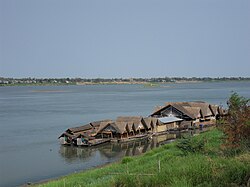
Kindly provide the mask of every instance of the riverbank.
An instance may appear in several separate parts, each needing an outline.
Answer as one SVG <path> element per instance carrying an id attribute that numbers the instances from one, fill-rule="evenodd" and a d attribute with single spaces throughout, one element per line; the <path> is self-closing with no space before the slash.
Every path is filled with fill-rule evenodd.
<path id="1" fill-rule="evenodd" d="M 69 175 L 56 180 L 52 180 L 47 183 L 36 185 L 41 187 L 54 186 L 235 186 L 246 185 L 250 175 L 250 153 L 246 152 L 236 156 L 226 157 L 221 150 L 220 147 L 223 141 L 223 133 L 217 129 L 215 129 L 193 137 L 180 140 L 154 149 L 140 156 L 123 158 L 120 162 L 111 164 L 107 166 L 87 171 Z"/>
<path id="2" fill-rule="evenodd" d="M 70 82 L 72 81 L 64 82 L 66 81 L 62 82 L 32 82 L 28 83 L 24 82 L 18 83 L 19 82 L 11 83 L 1 83 L 0 81 L 0 87 L 17 86 L 63 86 L 78 85 L 82 86 L 89 85 L 143 85 L 146 87 L 152 87 L 168 84 L 182 84 L 209 83 L 231 82 L 248 82 L 250 81 L 247 77 L 246 79 L 238 80 L 219 80 L 215 79 L 207 80 L 185 80 L 165 81 L 128 81 L 82 81 L 78 82 L 76 81 Z"/>

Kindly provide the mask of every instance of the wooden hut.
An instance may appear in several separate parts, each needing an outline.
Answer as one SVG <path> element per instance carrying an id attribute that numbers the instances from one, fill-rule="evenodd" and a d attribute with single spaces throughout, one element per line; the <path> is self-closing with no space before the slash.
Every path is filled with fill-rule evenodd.
<path id="1" fill-rule="evenodd" d="M 134 129 L 134 124 L 131 120 L 130 122 L 127 122 L 126 131 L 127 129 L 128 135 L 129 136 L 135 136 L 135 130 L 134 132 L 135 127 Z"/>
<path id="2" fill-rule="evenodd" d="M 83 132 L 78 132 L 80 133 L 75 134 L 73 138 L 72 139 L 72 143 L 77 146 L 89 146 L 89 141 L 95 138 L 89 136 L 88 134 Z"/>
<path id="3" fill-rule="evenodd" d="M 79 132 L 90 132 L 93 128 L 94 127 L 89 124 L 85 124 L 87 125 L 77 126 L 79 127 L 73 127 L 66 130 L 66 132 L 73 135 Z"/>
<path id="4" fill-rule="evenodd" d="M 154 134 L 164 133 L 170 131 L 168 130 L 173 130 L 178 129 L 180 124 L 180 123 L 184 120 L 179 118 L 172 116 L 168 117 L 163 117 L 159 118 L 151 117 L 144 118 L 144 120 L 150 132 Z"/>
<path id="5" fill-rule="evenodd" d="M 174 130 L 178 129 L 180 125 L 183 120 L 183 119 L 178 118 L 173 116 L 168 116 L 170 117 L 166 117 L 158 118 L 158 119 L 160 123 L 155 127 L 157 127 L 156 130 L 158 133 L 163 132 L 169 131 L 170 130 Z"/>
<path id="6" fill-rule="evenodd" d="M 96 135 L 96 131 L 97 131 L 101 123 L 105 123 L 113 121 L 109 119 L 107 119 L 105 120 L 90 122 L 89 124 L 81 125 L 83 126 L 74 127 L 67 129 L 59 138 L 59 140 L 60 144 L 64 145 L 68 145 L 72 144 L 79 145 L 85 142 L 80 143 L 82 142 L 79 141 L 84 139 L 87 137 L 91 137 Z"/>
<path id="7" fill-rule="evenodd" d="M 154 113 L 149 116 L 158 118 L 172 116 L 179 118 L 184 120 L 180 123 L 180 128 L 189 128 L 193 126 L 198 125 L 201 123 L 205 122 L 210 123 L 214 123 L 214 119 L 216 118 L 216 114 L 219 115 L 219 113 L 215 112 L 219 109 L 214 109 L 215 107 L 208 103 L 200 101 L 195 101 L 197 102 L 169 102 L 163 107 L 159 108 L 159 110 L 152 112 Z"/>
<path id="8" fill-rule="evenodd" d="M 95 132 L 96 131 L 98 130 L 100 125 L 102 124 L 100 123 L 107 123 L 114 122 L 110 119 L 104 119 L 106 120 L 95 121 L 90 123 L 90 124 Z"/>
<path id="9" fill-rule="evenodd" d="M 144 120 L 146 127 L 147 125 L 147 128 L 148 132 L 152 132 L 152 117 L 146 117 L 142 119 Z"/>
<path id="10" fill-rule="evenodd" d="M 104 119 L 106 120 L 103 120 L 91 122 L 88 124 L 77 127 L 70 128 L 66 130 L 66 132 L 73 135 L 81 132 L 82 133 L 87 133 L 89 137 L 90 136 L 96 135 L 95 134 L 99 127 L 101 123 L 106 123 L 111 121 L 113 120 L 108 119 Z"/>
<path id="11" fill-rule="evenodd" d="M 72 140 L 74 135 L 71 134 L 67 132 L 65 132 L 61 134 L 58 138 L 61 145 L 71 145 Z"/>
<path id="12" fill-rule="evenodd" d="M 156 131 L 156 126 L 159 125 L 158 119 L 153 117 L 144 117 L 143 119 L 147 127 L 148 132 L 151 133 L 155 133 Z"/>
<path id="13" fill-rule="evenodd" d="M 121 139 L 127 137 L 128 137 L 127 124 L 126 122 L 113 122 L 109 123 L 101 123 L 101 124 L 97 132 L 96 138 L 106 138 L 117 139 Z"/>
<path id="14" fill-rule="evenodd" d="M 134 133 L 135 135 L 140 134 L 146 133 L 148 129 L 147 130 L 147 126 L 142 116 L 119 116 L 118 118 L 117 116 L 116 123 L 119 122 L 125 122 L 131 124 L 133 123 L 133 126 L 132 126 L 134 130 Z"/>

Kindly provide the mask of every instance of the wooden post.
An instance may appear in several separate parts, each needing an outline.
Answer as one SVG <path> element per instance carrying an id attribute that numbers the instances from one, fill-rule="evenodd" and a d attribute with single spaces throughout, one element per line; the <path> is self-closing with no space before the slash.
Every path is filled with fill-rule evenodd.
<path id="1" fill-rule="evenodd" d="M 129 174 L 128 167 L 128 161 L 126 165 L 127 174 Z"/>
<path id="2" fill-rule="evenodd" d="M 161 169 L 160 160 L 158 160 L 158 170 L 160 174 Z"/>

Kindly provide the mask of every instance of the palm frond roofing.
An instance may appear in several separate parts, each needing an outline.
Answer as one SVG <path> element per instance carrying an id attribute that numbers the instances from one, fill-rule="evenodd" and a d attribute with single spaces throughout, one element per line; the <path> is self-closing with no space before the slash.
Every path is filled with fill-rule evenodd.
<path id="1" fill-rule="evenodd" d="M 135 130 L 141 129 L 145 128 L 144 127 L 142 123 L 143 117 L 141 116 L 119 116 L 118 118 L 117 116 L 116 123 L 119 122 L 117 123 L 122 122 L 133 123 Z"/>
<path id="2" fill-rule="evenodd" d="M 87 125 L 83 125 L 78 127 L 74 127 L 67 129 L 71 132 L 74 133 L 82 131 L 84 131 L 92 129 L 92 126 L 89 124 L 85 124 Z"/>
<path id="3" fill-rule="evenodd" d="M 127 132 L 126 126 L 127 128 L 127 122 L 102 122 L 97 132 L 97 133 L 101 133 L 104 130 L 109 126 L 111 126 L 116 132 L 117 133 L 123 134 L 123 133 Z"/>
<path id="4" fill-rule="evenodd" d="M 165 106 L 160 108 L 159 109 L 159 110 L 154 112 L 152 115 L 156 114 L 157 113 L 162 111 L 171 105 L 172 106 L 175 108 L 188 116 L 193 119 L 200 117 L 201 117 L 200 114 L 201 113 L 203 117 L 210 116 L 214 115 L 214 113 L 211 108 L 209 103 L 201 101 L 194 101 L 192 102 L 167 102 Z"/>
<path id="5" fill-rule="evenodd" d="M 81 126 L 69 128 L 67 131 L 69 131 L 73 133 L 81 132 L 82 131 L 86 131 L 92 129 L 93 127 L 95 128 L 99 127 L 102 122 L 109 122 L 113 120 L 108 119 L 104 119 L 106 120 L 103 120 L 91 122 L 87 124 Z"/>

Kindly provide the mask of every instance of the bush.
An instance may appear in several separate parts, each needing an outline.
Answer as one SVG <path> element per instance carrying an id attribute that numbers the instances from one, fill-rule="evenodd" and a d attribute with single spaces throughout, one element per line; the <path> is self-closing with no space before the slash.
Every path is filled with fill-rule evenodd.
<path id="1" fill-rule="evenodd" d="M 129 162 L 133 161 L 133 158 L 131 157 L 124 157 L 121 162 L 123 164 L 129 163 Z"/>
<path id="2" fill-rule="evenodd" d="M 181 137 L 183 138 L 178 141 L 176 146 L 185 154 L 183 155 L 187 155 L 189 153 L 200 153 L 204 151 L 204 149 L 205 141 L 201 139 L 199 139 L 197 140 L 190 137 Z"/>
<path id="3" fill-rule="evenodd" d="M 240 149 L 244 148 L 249 150 L 250 138 L 249 133 L 250 135 L 250 108 L 248 104 L 250 100 L 240 96 L 236 93 L 233 93 L 229 99 L 228 102 L 228 115 L 226 119 L 227 122 L 224 124 L 222 129 L 226 136 L 226 142 L 224 146 L 227 151 L 231 149 L 233 150 Z"/>

